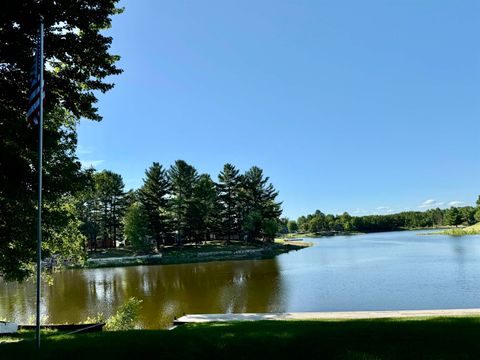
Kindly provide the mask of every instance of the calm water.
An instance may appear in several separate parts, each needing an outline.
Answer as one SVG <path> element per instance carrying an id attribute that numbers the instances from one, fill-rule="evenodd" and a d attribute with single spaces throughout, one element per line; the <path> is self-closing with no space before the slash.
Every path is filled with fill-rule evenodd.
<path id="1" fill-rule="evenodd" d="M 416 232 L 392 232 L 365 235 L 311 239 L 315 246 L 299 251 L 281 255 L 275 259 L 219 262 L 196 264 L 133 267 L 66 271 L 55 275 L 54 286 L 43 286 L 43 312 L 51 323 L 77 322 L 100 312 L 109 317 L 127 297 L 134 296 L 143 300 L 141 323 L 146 328 L 169 327 L 174 316 L 191 313 L 314 311 L 411 309 L 466 308 L 480 307 L 480 236 L 451 237 L 447 236 L 418 236 Z M 22 323 L 28 321 L 34 313 L 35 294 L 34 284 L 29 282 L 22 284 L 0 282 L 0 318 L 12 319 Z"/>

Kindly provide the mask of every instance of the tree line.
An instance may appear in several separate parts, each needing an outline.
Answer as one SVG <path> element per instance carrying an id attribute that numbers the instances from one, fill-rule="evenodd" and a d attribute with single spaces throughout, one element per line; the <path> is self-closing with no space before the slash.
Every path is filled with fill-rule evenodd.
<path id="1" fill-rule="evenodd" d="M 303 232 L 319 233 L 326 232 L 371 232 L 392 231 L 406 229 L 435 227 L 448 226 L 472 225 L 480 221 L 480 195 L 474 207 L 470 206 L 458 207 L 452 207 L 448 209 L 443 209 L 437 208 L 424 211 L 407 211 L 394 214 L 380 215 L 352 216 L 346 212 L 340 215 L 325 214 L 318 210 L 311 214 L 305 216 L 301 216 L 296 220 L 283 219 L 284 231 L 294 233 L 298 231 Z"/>
<path id="2" fill-rule="evenodd" d="M 182 245 L 186 243 L 198 243 L 213 239 L 221 239 L 227 243 L 235 239 L 250 242 L 255 240 L 272 241 L 280 226 L 281 204 L 276 200 L 278 193 L 259 167 L 254 166 L 242 174 L 233 164 L 225 164 L 216 182 L 207 174 L 199 174 L 195 167 L 182 160 L 178 160 L 167 169 L 155 161 L 146 171 L 142 186 L 138 189 L 126 192 L 121 175 L 107 170 L 100 172 L 91 171 L 91 180 L 84 190 L 74 201 L 80 223 L 79 229 L 86 238 L 86 246 L 91 249 L 99 247 L 114 247 L 123 241 L 139 250 L 150 250 L 153 246 L 159 249 L 164 245 Z"/>

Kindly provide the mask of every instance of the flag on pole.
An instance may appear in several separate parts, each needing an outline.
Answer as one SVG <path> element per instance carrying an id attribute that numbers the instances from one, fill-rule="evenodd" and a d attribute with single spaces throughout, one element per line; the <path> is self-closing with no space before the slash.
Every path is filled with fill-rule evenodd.
<path id="1" fill-rule="evenodd" d="M 43 17 L 40 16 L 39 32 L 37 42 L 37 47 L 32 72 L 31 84 L 29 94 L 29 104 L 27 114 L 27 118 L 33 126 L 38 127 L 38 166 L 37 170 L 38 176 L 38 192 L 37 225 L 37 263 L 36 286 L 36 345 L 39 350 L 40 347 L 40 339 L 41 313 L 40 309 L 41 299 L 41 265 L 42 233 L 42 178 L 43 171 L 42 167 L 43 157 L 43 126 L 44 80 L 43 72 L 44 58 L 43 54 L 44 48 L 43 40 L 44 28 Z"/>
<path id="2" fill-rule="evenodd" d="M 40 33 L 37 37 L 37 44 L 34 63 L 32 67 L 31 74 L 31 83 L 29 93 L 27 117 L 28 122 L 33 125 L 38 126 L 40 121 L 40 89 L 42 88 L 43 94 L 42 93 L 43 103 L 45 100 L 45 90 L 44 81 L 42 81 L 42 87 L 40 85 L 40 81 L 42 66 L 41 62 L 42 62 L 41 50 L 40 48 L 41 44 Z"/>

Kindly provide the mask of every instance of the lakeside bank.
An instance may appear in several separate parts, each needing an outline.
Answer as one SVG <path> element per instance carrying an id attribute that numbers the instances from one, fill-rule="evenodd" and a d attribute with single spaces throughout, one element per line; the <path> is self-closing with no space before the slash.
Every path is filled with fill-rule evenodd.
<path id="1" fill-rule="evenodd" d="M 428 234 L 431 235 L 449 235 L 454 236 L 475 235 L 480 235 L 480 223 L 478 223 L 473 225 L 465 227 L 457 228 L 458 227 L 450 228 L 441 232 L 435 232 Z"/>
<path id="2" fill-rule="evenodd" d="M 182 264 L 217 261 L 240 260 L 267 259 L 292 251 L 296 251 L 312 245 L 310 242 L 287 241 L 280 239 L 276 239 L 274 243 L 258 245 L 245 244 L 240 242 L 234 242 L 227 244 L 214 243 L 198 245 L 187 245 L 180 248 L 174 246 L 162 249 L 161 253 L 157 254 L 143 254 L 139 255 L 128 249 L 111 249 L 90 253 L 89 257 L 83 266 L 73 266 L 83 268 L 97 268 L 125 266 Z"/>

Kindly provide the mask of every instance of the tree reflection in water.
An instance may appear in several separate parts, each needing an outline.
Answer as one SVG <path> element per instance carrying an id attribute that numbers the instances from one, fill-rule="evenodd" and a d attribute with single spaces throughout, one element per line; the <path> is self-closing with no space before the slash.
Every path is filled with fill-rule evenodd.
<path id="1" fill-rule="evenodd" d="M 266 260 L 229 261 L 192 264 L 149 266 L 80 270 L 70 270 L 55 274 L 53 286 L 43 286 L 43 313 L 48 316 L 49 323 L 68 323 L 82 321 L 88 316 L 93 316 L 100 312 L 109 317 L 128 298 L 133 296 L 142 299 L 141 326 L 148 328 L 168 327 L 174 318 L 186 313 L 274 312 L 285 311 L 283 288 L 277 259 Z M 29 281 L 22 284 L 14 283 L 4 284 L 0 283 L 2 290 L 0 297 L 0 317 L 13 317 L 15 321 L 26 322 L 34 312 L 35 300 L 34 282 Z"/>

